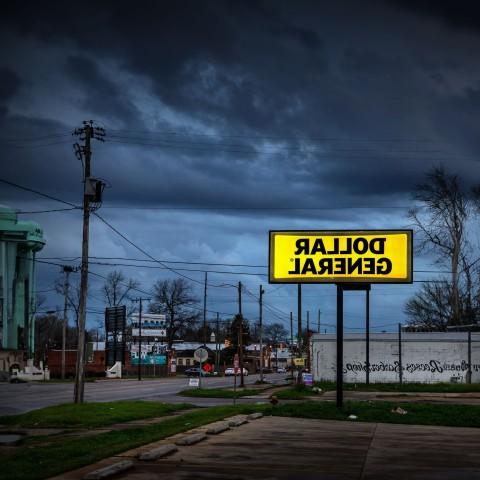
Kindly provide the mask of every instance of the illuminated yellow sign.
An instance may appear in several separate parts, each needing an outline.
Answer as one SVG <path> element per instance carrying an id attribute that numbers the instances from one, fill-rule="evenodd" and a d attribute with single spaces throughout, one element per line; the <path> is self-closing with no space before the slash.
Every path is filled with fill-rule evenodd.
<path id="1" fill-rule="evenodd" d="M 304 366 L 305 364 L 305 359 L 303 358 L 295 358 L 294 361 L 294 365 L 297 366 Z"/>
<path id="2" fill-rule="evenodd" d="M 391 230 L 385 231 L 370 230 L 366 231 L 270 231 L 269 283 L 412 283 L 412 230 Z"/>

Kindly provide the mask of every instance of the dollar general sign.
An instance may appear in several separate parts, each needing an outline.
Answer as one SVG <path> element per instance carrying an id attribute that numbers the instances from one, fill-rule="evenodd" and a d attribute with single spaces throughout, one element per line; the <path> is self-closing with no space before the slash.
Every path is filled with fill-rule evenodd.
<path id="1" fill-rule="evenodd" d="M 270 231 L 269 283 L 412 283 L 412 230 L 366 230 L 364 231 Z"/>

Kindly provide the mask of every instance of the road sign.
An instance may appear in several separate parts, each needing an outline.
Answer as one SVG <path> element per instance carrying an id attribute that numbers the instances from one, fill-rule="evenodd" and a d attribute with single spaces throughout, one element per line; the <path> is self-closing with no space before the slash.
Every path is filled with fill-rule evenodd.
<path id="1" fill-rule="evenodd" d="M 208 352 L 205 348 L 201 347 L 197 349 L 196 349 L 194 353 L 194 357 L 196 361 L 200 362 L 204 362 L 208 357 Z"/>
<path id="2" fill-rule="evenodd" d="M 342 231 L 270 231 L 269 283 L 412 283 L 412 230 L 382 230 Z"/>
<path id="3" fill-rule="evenodd" d="M 159 337 L 161 338 L 166 337 L 166 329 L 160 329 L 142 328 L 141 335 L 142 333 L 142 337 Z M 135 337 L 139 336 L 140 332 L 140 328 L 132 328 L 132 336 Z"/>
<path id="4" fill-rule="evenodd" d="M 194 387 L 199 387 L 200 378 L 190 378 L 189 381 L 189 385 L 187 386 Z"/>
<path id="5" fill-rule="evenodd" d="M 313 386 L 313 375 L 310 373 L 303 373 L 302 375 L 302 379 L 305 386 Z"/>

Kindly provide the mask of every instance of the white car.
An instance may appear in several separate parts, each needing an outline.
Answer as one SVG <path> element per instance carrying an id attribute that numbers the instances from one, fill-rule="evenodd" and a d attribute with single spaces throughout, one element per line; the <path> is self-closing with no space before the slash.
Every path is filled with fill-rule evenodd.
<path id="1" fill-rule="evenodd" d="M 233 376 L 235 375 L 233 367 L 228 367 L 230 368 L 225 369 L 225 376 Z M 248 376 L 248 370 L 244 368 L 243 369 L 243 374 L 244 376 Z M 236 376 L 240 375 L 240 369 L 239 367 Z"/>

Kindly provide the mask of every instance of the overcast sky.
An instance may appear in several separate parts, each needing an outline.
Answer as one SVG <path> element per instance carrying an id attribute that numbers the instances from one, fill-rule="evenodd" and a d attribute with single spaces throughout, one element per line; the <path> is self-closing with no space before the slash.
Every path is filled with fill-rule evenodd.
<path id="1" fill-rule="evenodd" d="M 291 1 L 52 2 L 10 2 L 2 7 L 0 19 L 0 113 L 1 177 L 80 205 L 83 167 L 74 156 L 72 130 L 91 118 L 106 130 L 106 143 L 93 142 L 92 174 L 109 182 L 100 214 L 145 251 L 160 260 L 255 265 L 232 267 L 175 264 L 171 267 L 201 270 L 181 273 L 202 283 L 205 270 L 248 272 L 258 275 L 209 273 L 208 310 L 225 318 L 236 312 L 236 290 L 220 284 L 241 282 L 256 296 L 261 283 L 266 287 L 266 322 L 288 322 L 289 311 L 296 312 L 296 286 L 268 285 L 267 274 L 268 229 L 408 228 L 407 209 L 413 206 L 412 191 L 431 167 L 440 165 L 462 177 L 466 184 L 480 182 L 478 121 L 480 110 L 480 10 L 467 2 L 415 1 Z M 81 211 L 21 215 L 40 222 L 48 242 L 40 255 L 64 264 L 57 257 L 81 256 Z M 379 330 L 393 330 L 395 322 L 404 322 L 403 303 L 421 284 L 374 286 L 371 297 L 371 323 Z M 91 255 L 99 257 L 147 258 L 93 217 L 91 224 Z M 316 325 L 318 308 L 324 325 L 335 324 L 335 286 L 304 286 L 304 307 Z M 62 208 L 60 204 L 2 184 L 0 202 L 23 211 Z M 363 294 L 349 292 L 345 312 L 347 332 L 363 326 Z M 147 290 L 156 279 L 176 277 L 167 270 L 118 266 Z M 90 277 L 89 326 L 101 318 L 101 278 Z M 38 270 L 38 290 L 49 290 L 60 275 L 58 266 L 41 264 Z M 246 293 L 243 313 L 251 320 L 258 319 L 258 301 Z M 416 255 L 414 270 L 442 270 L 430 257 Z M 46 310 L 63 304 L 60 297 L 47 291 Z M 106 276 L 112 266 L 91 265 L 91 270 Z M 415 280 L 439 278 L 439 274 L 416 272 Z M 204 294 L 200 284 L 194 284 L 199 298 Z"/>

